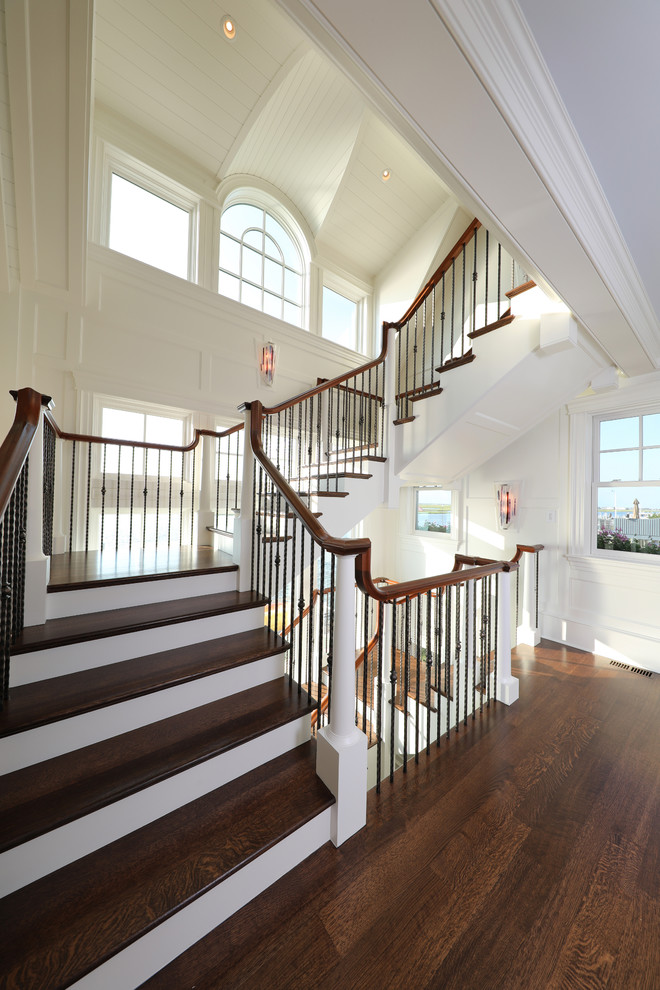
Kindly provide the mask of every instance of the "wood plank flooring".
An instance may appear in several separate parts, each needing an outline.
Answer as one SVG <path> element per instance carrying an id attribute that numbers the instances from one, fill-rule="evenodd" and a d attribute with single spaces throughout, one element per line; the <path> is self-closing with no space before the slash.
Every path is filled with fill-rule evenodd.
<path id="1" fill-rule="evenodd" d="M 518 648 L 513 668 L 520 677 L 520 700 L 514 707 L 494 706 L 408 772 L 369 797 L 367 827 L 337 850 L 329 844 L 145 985 L 148 990 L 206 990 L 267 987 L 271 990 L 408 990 L 657 990 L 660 986 L 660 675 L 649 678 L 610 666 L 609 661 L 544 641 L 539 648 Z"/>

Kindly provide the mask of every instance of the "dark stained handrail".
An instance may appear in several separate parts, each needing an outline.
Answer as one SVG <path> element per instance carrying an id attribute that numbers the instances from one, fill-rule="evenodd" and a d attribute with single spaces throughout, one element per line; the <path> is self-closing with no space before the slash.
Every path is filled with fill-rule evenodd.
<path id="1" fill-rule="evenodd" d="M 45 415 L 57 438 L 63 440 L 90 443 L 95 443 L 122 446 L 128 446 L 145 449 L 165 450 L 182 453 L 188 452 L 196 448 L 201 436 L 208 436 L 222 438 L 243 429 L 244 425 L 241 421 L 226 430 L 220 432 L 204 429 L 194 429 L 194 439 L 187 445 L 180 446 L 174 445 L 157 444 L 148 442 L 111 438 L 95 435 L 81 434 L 63 431 L 59 427 L 49 410 L 46 410 Z"/>
<path id="2" fill-rule="evenodd" d="M 475 232 L 481 227 L 481 223 L 478 219 L 474 218 L 428 282 L 420 291 L 400 320 L 387 325 L 399 330 L 405 324 L 424 301 L 429 296 L 433 289 L 441 280 L 443 276 L 450 268 L 453 262 L 458 259 L 464 247 L 468 244 Z"/>
<path id="3" fill-rule="evenodd" d="M 261 402 L 255 400 L 250 404 L 251 412 L 250 442 L 254 455 L 284 497 L 293 512 L 323 549 L 341 556 L 356 555 L 355 573 L 357 585 L 363 592 L 377 601 L 386 602 L 447 586 L 463 583 L 467 577 L 477 579 L 489 574 L 517 569 L 518 564 L 510 561 L 491 562 L 485 566 L 473 568 L 469 574 L 452 572 L 389 585 L 387 590 L 379 589 L 371 575 L 371 542 L 368 538 L 344 539 L 330 536 L 321 524 L 266 455 L 261 441 L 262 423 L 264 412 Z"/>
<path id="4" fill-rule="evenodd" d="M 42 394 L 31 388 L 25 388 L 11 392 L 17 403 L 14 421 L 0 449 L 0 523 L 4 517 L 10 499 L 28 455 L 30 447 L 37 429 L 42 406 L 48 408 L 52 401 L 50 397 Z"/>

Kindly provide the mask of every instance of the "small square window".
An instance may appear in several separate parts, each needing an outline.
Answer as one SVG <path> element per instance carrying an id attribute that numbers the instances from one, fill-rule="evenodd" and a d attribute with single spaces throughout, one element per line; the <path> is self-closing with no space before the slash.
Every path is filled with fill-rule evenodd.
<path id="1" fill-rule="evenodd" d="M 113 172 L 111 186 L 110 223 L 108 246 L 112 249 L 157 268 L 185 279 L 189 278 L 189 261 L 191 222 L 191 213 Z"/>

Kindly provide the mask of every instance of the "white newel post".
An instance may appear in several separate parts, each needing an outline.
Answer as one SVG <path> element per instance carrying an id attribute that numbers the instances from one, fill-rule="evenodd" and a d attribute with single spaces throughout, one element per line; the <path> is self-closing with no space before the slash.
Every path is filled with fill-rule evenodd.
<path id="1" fill-rule="evenodd" d="M 536 600 L 535 577 L 537 554 L 523 553 L 522 579 L 523 587 L 521 624 L 517 629 L 517 643 L 535 647 L 540 641 L 540 632 L 536 625 Z"/>
<path id="2" fill-rule="evenodd" d="M 215 526 L 214 497 L 215 437 L 203 435 L 201 441 L 202 466 L 201 471 L 200 501 L 198 514 L 197 543 L 202 547 L 213 543 L 212 535 L 208 530 L 208 526 Z"/>
<path id="3" fill-rule="evenodd" d="M 511 574 L 508 570 L 498 574 L 499 587 L 498 606 L 498 660 L 497 699 L 508 705 L 513 704 L 519 697 L 519 681 L 511 675 Z"/>
<path id="4" fill-rule="evenodd" d="M 26 626 L 42 624 L 46 621 L 47 586 L 49 578 L 50 558 L 43 554 L 43 412 L 30 449 L 28 464 L 28 484 L 25 587 L 24 622 Z"/>
<path id="5" fill-rule="evenodd" d="M 354 608 L 355 580 L 354 576 L 355 556 L 338 556 L 336 564 L 335 625 L 331 711 L 331 722 L 317 733 L 317 773 L 336 798 L 333 814 L 332 840 L 337 847 L 366 824 L 367 766 L 367 737 L 355 726 L 355 619 Z"/>
<path id="6" fill-rule="evenodd" d="M 254 459 L 250 441 L 251 410 L 246 408 L 244 414 L 244 424 L 243 437 L 244 443 L 241 488 L 241 502 L 240 511 L 234 523 L 233 562 L 239 565 L 239 591 L 245 591 L 251 590 L 251 563 L 252 529 L 254 508 L 253 501 Z"/>

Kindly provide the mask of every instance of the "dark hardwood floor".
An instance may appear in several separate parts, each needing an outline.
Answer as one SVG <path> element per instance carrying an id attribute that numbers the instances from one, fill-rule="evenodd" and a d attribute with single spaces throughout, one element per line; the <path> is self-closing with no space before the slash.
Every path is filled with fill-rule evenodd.
<path id="1" fill-rule="evenodd" d="M 498 704 L 410 770 L 406 776 L 369 797 L 368 826 L 337 850 L 329 844 L 148 983 L 149 990 L 264 988 L 271 990 L 381 990 L 387 988 L 486 990 L 657 990 L 660 986 L 660 676 L 647 677 L 614 667 L 601 658 L 545 642 L 535 649 L 519 648 L 513 664 L 520 677 L 521 700 L 509 710 Z"/>

